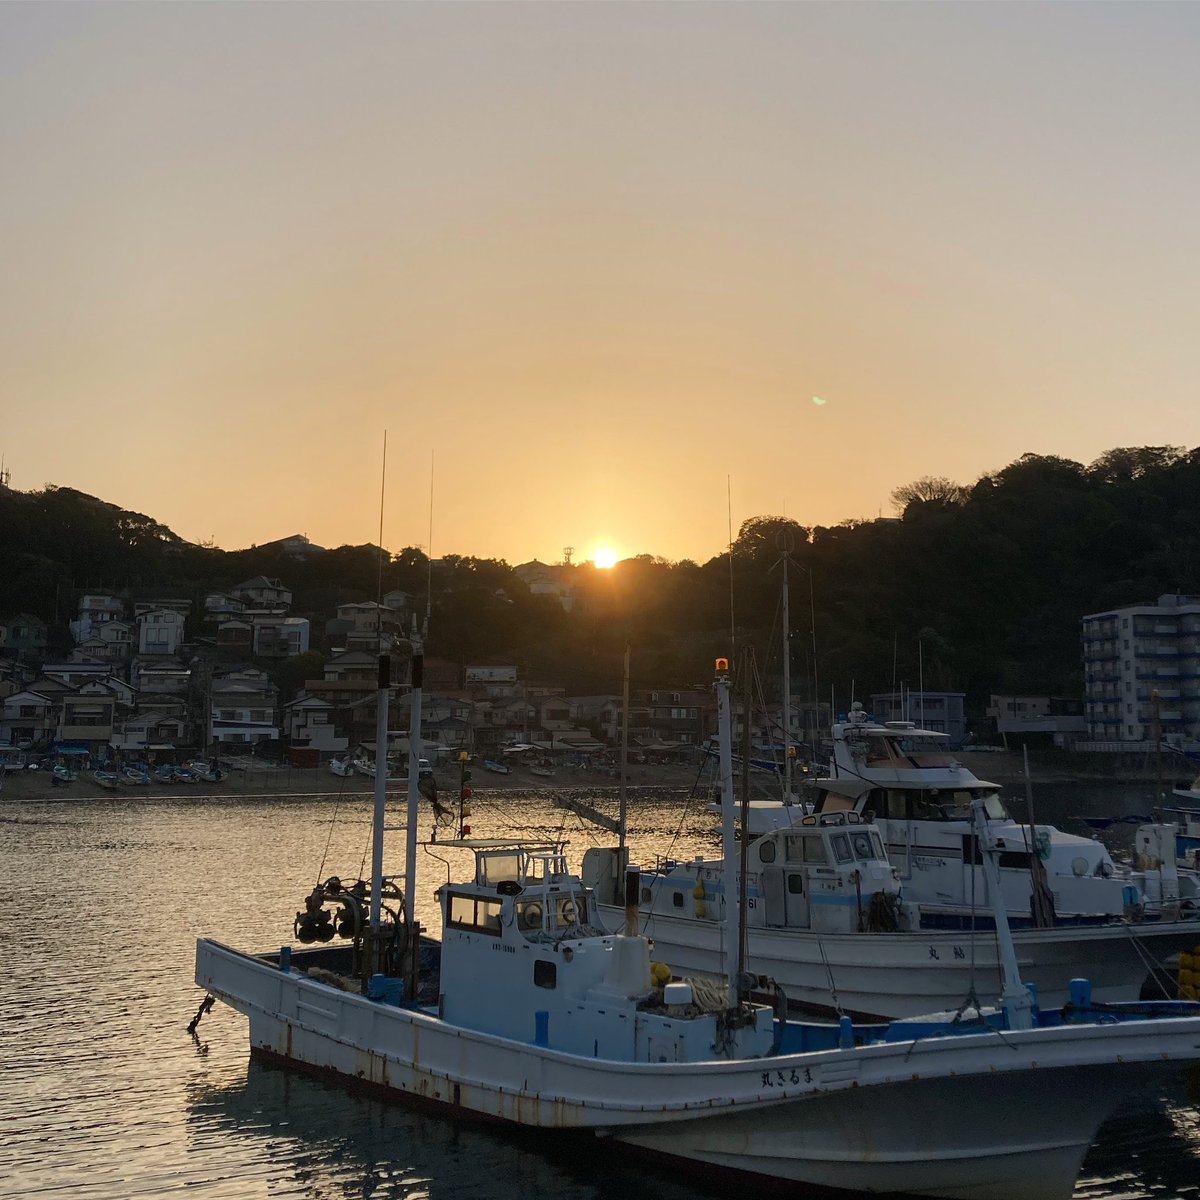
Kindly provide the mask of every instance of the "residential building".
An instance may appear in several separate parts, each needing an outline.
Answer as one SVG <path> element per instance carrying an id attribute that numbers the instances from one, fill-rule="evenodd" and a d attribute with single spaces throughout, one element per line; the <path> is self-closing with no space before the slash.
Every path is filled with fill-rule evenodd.
<path id="1" fill-rule="evenodd" d="M 0 622 L 0 649 L 19 660 L 29 662 L 40 662 L 44 658 L 47 646 L 47 624 L 36 616 L 28 613 L 20 612 Z"/>
<path id="2" fill-rule="evenodd" d="M 279 579 L 272 579 L 261 575 L 247 580 L 230 589 L 230 594 L 245 603 L 246 607 L 268 612 L 285 611 L 291 606 L 292 594 Z"/>
<path id="3" fill-rule="evenodd" d="M 204 603 L 206 619 L 219 621 L 224 619 L 241 615 L 246 609 L 246 603 L 237 597 L 227 593 L 211 593 L 206 595 Z"/>
<path id="4" fill-rule="evenodd" d="M 291 746 L 307 748 L 330 754 L 344 752 L 349 747 L 349 738 L 339 734 L 336 723 L 337 707 L 328 700 L 302 692 L 296 699 L 284 705 L 286 727 Z"/>
<path id="5" fill-rule="evenodd" d="M 566 612 L 570 612 L 575 604 L 574 567 L 565 564 L 557 566 L 543 563 L 535 559 L 512 568 L 514 575 L 527 585 L 531 594 L 549 596 L 556 600 Z"/>
<path id="6" fill-rule="evenodd" d="M 139 654 L 165 657 L 174 655 L 183 640 L 185 616 L 174 608 L 152 608 L 137 616 Z"/>
<path id="7" fill-rule="evenodd" d="M 985 713 L 992 732 L 1006 739 L 1009 734 L 1021 736 L 1050 734 L 1057 745 L 1064 746 L 1071 744 L 1087 733 L 1082 701 L 1062 697 L 1042 696 L 991 695 Z"/>
<path id="8" fill-rule="evenodd" d="M 379 652 L 381 646 L 390 649 L 402 639 L 401 621 L 400 614 L 395 610 L 372 600 L 338 605 L 337 616 L 326 623 L 326 635 L 332 643 L 336 639 L 345 650 L 362 650 Z"/>
<path id="9" fill-rule="evenodd" d="M 517 667 L 510 665 L 467 665 L 464 670 L 464 686 L 469 693 L 476 696 L 485 696 L 495 699 L 512 697 L 516 692 L 518 673 Z"/>
<path id="10" fill-rule="evenodd" d="M 967 736 L 967 725 L 965 713 L 966 693 L 953 691 L 937 691 L 904 689 L 900 691 L 871 694 L 868 699 L 869 712 L 876 721 L 913 721 L 918 727 L 948 735 L 950 748 L 961 748 Z"/>
<path id="11" fill-rule="evenodd" d="M 585 725 L 597 731 L 607 743 L 616 744 L 621 736 L 622 708 L 622 699 L 620 695 L 609 694 L 605 695 L 572 697 L 569 700 L 569 710 L 571 718 L 575 723 Z"/>
<path id="12" fill-rule="evenodd" d="M 53 737 L 57 723 L 57 696 L 30 689 L 21 689 L 3 698 L 0 720 L 0 743 L 19 747 L 25 749 L 42 744 L 49 744 Z"/>
<path id="13" fill-rule="evenodd" d="M 659 687 L 650 689 L 636 689 L 630 695 L 630 734 L 645 745 L 699 745 L 705 740 L 708 713 L 713 702 L 710 692 L 669 687 Z"/>
<path id="14" fill-rule="evenodd" d="M 104 758 L 118 720 L 122 694 L 106 680 L 96 679 L 80 685 L 76 690 L 61 697 L 52 749 L 64 753 L 86 753 L 99 758 Z"/>
<path id="15" fill-rule="evenodd" d="M 277 719 L 277 690 L 264 671 L 248 667 L 211 679 L 207 741 L 238 746 L 252 745 L 262 741 L 277 741 L 280 735 Z"/>
<path id="16" fill-rule="evenodd" d="M 1160 596 L 1156 603 L 1146 602 L 1086 615 L 1082 619 L 1082 646 L 1085 683 L 1085 711 L 1089 749 L 1140 749 L 1156 744 L 1160 738 L 1179 747 L 1200 742 L 1200 597 L 1169 593 Z"/>
<path id="17" fill-rule="evenodd" d="M 278 658 L 294 656 L 308 652 L 309 646 L 310 624 L 307 618 L 293 617 L 257 619 L 254 623 L 252 648 L 255 657 L 273 657 Z"/>
<path id="18" fill-rule="evenodd" d="M 77 617 L 69 623 L 71 635 L 78 644 L 98 635 L 101 627 L 109 623 L 122 621 L 125 613 L 124 601 L 117 597 L 104 593 L 86 593 L 80 597 L 77 610 Z"/>

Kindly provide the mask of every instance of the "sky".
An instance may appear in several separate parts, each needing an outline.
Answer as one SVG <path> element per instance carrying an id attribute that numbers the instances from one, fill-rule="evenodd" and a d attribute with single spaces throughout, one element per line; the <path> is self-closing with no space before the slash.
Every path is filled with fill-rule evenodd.
<path id="1" fill-rule="evenodd" d="M 1089 462 L 1117 445 L 1200 445 L 1197 375 L 1200 258 L 1199 5 L 1170 4 L 352 3 L 0 4 L 0 456 L 16 489 L 71 486 L 159 520 L 187 539 L 235 549 L 299 532 L 325 546 L 377 541 L 387 432 L 384 545 L 521 561 L 645 553 L 706 561 L 749 516 L 787 515 L 809 526 L 892 514 L 891 490 L 928 474 L 967 483 L 1030 452 Z"/>

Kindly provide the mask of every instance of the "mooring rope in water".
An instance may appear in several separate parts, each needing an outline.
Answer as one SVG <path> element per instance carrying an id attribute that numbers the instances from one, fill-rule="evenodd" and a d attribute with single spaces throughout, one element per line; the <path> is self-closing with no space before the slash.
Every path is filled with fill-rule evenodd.
<path id="1" fill-rule="evenodd" d="M 215 1003 L 215 997 L 209 993 L 201 1003 L 194 1017 L 187 1027 L 188 1034 L 194 1034 L 204 1014 L 211 1010 Z"/>

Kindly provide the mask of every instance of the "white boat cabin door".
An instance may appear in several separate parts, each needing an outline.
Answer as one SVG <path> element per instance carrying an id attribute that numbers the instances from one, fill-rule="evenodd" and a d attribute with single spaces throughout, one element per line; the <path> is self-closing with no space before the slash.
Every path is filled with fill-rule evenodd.
<path id="1" fill-rule="evenodd" d="M 809 903 L 806 888 L 803 868 L 798 865 L 793 867 L 783 866 L 764 867 L 762 874 L 762 885 L 764 905 L 764 922 L 769 927 L 807 928 L 810 922 Z"/>

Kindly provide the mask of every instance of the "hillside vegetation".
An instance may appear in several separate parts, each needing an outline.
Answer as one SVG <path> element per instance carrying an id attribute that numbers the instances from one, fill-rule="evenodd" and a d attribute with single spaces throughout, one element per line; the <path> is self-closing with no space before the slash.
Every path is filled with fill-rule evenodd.
<path id="1" fill-rule="evenodd" d="M 605 571 L 586 564 L 570 569 L 577 601 L 569 613 L 549 597 L 533 596 L 505 561 L 452 556 L 434 562 L 428 653 L 461 662 L 515 662 L 526 679 L 560 684 L 577 693 L 618 690 L 624 645 L 632 644 L 635 683 L 683 686 L 706 679 L 711 658 L 752 642 L 765 671 L 779 671 L 781 548 L 789 548 L 794 687 L 800 695 L 813 687 L 813 642 L 821 698 L 890 688 L 896 680 L 965 691 L 977 700 L 991 691 L 1080 694 L 1079 620 L 1081 615 L 1171 592 L 1200 593 L 1200 448 L 1143 447 L 1114 449 L 1089 465 L 1031 453 L 971 484 L 930 477 L 896 490 L 897 518 L 821 527 L 764 514 L 744 522 L 733 545 L 701 564 L 639 555 Z M 66 626 L 82 590 L 188 595 L 196 601 L 190 634 L 201 633 L 202 596 L 258 574 L 281 578 L 294 594 L 292 613 L 313 617 L 314 645 L 320 649 L 323 624 L 341 602 L 378 597 L 381 553 L 374 546 L 343 546 L 296 561 L 274 547 L 229 551 L 187 543 L 156 521 L 63 486 L 36 491 L 0 491 L 0 616 L 29 611 L 50 624 L 52 650 L 70 647 Z M 424 613 L 430 568 L 421 550 L 408 548 L 385 559 L 382 590 L 403 589 Z"/>

